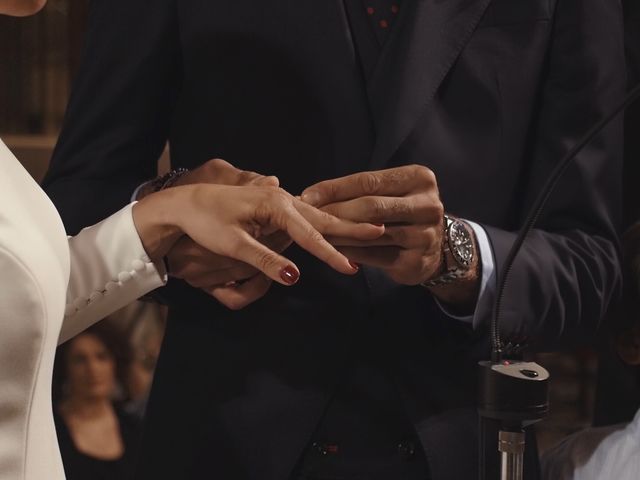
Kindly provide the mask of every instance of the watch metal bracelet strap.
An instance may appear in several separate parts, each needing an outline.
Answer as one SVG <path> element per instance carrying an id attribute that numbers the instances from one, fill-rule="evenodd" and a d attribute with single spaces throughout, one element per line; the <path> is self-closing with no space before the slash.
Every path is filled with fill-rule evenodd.
<path id="1" fill-rule="evenodd" d="M 463 221 L 444 215 L 444 229 L 442 245 L 442 260 L 444 267 L 444 272 L 436 277 L 426 281 L 420 285 L 429 288 L 450 284 L 461 278 L 467 273 L 473 262 L 473 251 L 471 235 Z M 453 265 L 448 265 L 449 260 Z"/>
<path id="2" fill-rule="evenodd" d="M 163 190 L 172 186 L 180 177 L 189 172 L 189 170 L 185 168 L 177 168 L 151 181 L 152 191 L 157 192 Z"/>
<path id="3" fill-rule="evenodd" d="M 466 274 L 466 270 L 459 269 L 455 269 L 446 272 L 439 276 L 433 279 L 423 282 L 421 285 L 428 288 L 451 284 Z"/>

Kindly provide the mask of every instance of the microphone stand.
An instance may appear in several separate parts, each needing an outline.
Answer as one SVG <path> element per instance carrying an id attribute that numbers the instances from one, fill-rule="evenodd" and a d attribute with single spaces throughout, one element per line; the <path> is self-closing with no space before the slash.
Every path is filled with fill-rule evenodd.
<path id="1" fill-rule="evenodd" d="M 524 428 L 539 421 L 545 416 L 549 409 L 548 396 L 549 373 L 537 363 L 503 359 L 503 355 L 505 348 L 500 337 L 499 322 L 502 303 L 509 274 L 515 259 L 526 238 L 536 223 L 549 198 L 561 177 L 581 150 L 587 145 L 615 118 L 640 96 L 640 84 L 631 90 L 620 105 L 591 128 L 585 135 L 566 155 L 554 169 L 534 203 L 519 232 L 500 272 L 497 292 L 492 312 L 491 333 L 492 345 L 491 360 L 479 362 L 479 395 L 478 410 L 480 418 L 480 480 L 486 480 L 488 474 L 486 465 L 487 451 L 484 436 L 485 427 L 489 421 L 498 422 L 499 428 L 496 450 L 501 454 L 501 480 L 522 480 L 525 445 L 525 437 Z"/>

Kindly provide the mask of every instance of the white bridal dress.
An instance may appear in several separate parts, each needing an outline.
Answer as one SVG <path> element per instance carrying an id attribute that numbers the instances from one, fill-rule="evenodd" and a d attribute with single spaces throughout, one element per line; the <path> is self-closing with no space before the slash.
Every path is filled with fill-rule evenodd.
<path id="1" fill-rule="evenodd" d="M 130 205 L 98 224 L 84 230 L 74 237 L 67 238 L 61 219 L 52 203 L 4 144 L 0 140 L 0 480 L 63 480 L 64 476 L 52 415 L 51 394 L 51 377 L 56 346 L 104 317 L 164 283 L 165 273 L 147 257 L 134 225 Z"/>

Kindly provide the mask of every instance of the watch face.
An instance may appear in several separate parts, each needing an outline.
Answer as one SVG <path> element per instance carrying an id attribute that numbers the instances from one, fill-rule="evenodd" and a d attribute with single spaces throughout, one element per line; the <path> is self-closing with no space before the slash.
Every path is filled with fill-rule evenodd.
<path id="1" fill-rule="evenodd" d="M 473 246 L 470 233 L 468 231 L 460 221 L 456 221 L 450 226 L 449 233 L 449 247 L 455 259 L 461 266 L 468 267 L 471 265 L 473 258 Z"/>

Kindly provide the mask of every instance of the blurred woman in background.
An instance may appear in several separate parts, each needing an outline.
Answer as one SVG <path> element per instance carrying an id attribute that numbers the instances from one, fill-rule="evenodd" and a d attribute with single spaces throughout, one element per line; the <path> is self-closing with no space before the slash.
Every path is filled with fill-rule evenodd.
<path id="1" fill-rule="evenodd" d="M 165 330 L 167 312 L 165 307 L 156 303 L 144 302 L 137 302 L 137 304 L 129 307 L 133 312 L 137 313 L 134 320 L 125 331 L 125 337 L 129 339 L 132 355 L 126 380 L 128 397 L 127 402 L 124 408 L 127 413 L 141 420 L 144 416 L 157 360 L 159 356 Z"/>
<path id="2" fill-rule="evenodd" d="M 611 315 L 611 331 L 601 353 L 595 419 L 596 427 L 583 430 L 569 436 L 543 455 L 541 465 L 543 480 L 637 480 L 640 476 L 640 228 L 640 190 L 638 184 L 640 177 L 640 100 L 626 110 L 625 121 L 624 206 L 624 224 L 625 232 L 622 238 L 622 265 L 625 286 L 623 300 Z M 625 50 L 627 62 L 628 85 L 629 91 L 640 83 L 640 2 L 636 0 L 623 0 L 625 20 Z"/>
<path id="3" fill-rule="evenodd" d="M 635 403 L 635 417 L 629 422 L 584 429 L 567 437 L 541 457 L 542 480 L 637 480 L 640 476 L 640 404 Z M 640 387 L 640 223 L 636 223 L 623 235 L 623 269 L 625 276 L 624 300 L 616 312 L 619 324 L 611 336 L 611 344 L 617 355 L 634 377 L 636 388 Z M 633 403 L 633 398 L 625 399 Z M 608 407 L 615 408 L 615 404 Z"/>
<path id="4" fill-rule="evenodd" d="M 61 346 L 58 350 L 54 372 L 54 390 L 59 398 L 54 405 L 54 417 L 59 444 L 67 480 L 119 480 L 129 478 L 135 456 L 135 447 L 139 433 L 139 422 L 124 412 L 117 400 L 118 392 L 126 385 L 126 375 L 131 356 L 129 347 L 117 330 L 111 328 L 108 323 L 101 323 L 92 327 Z"/>

